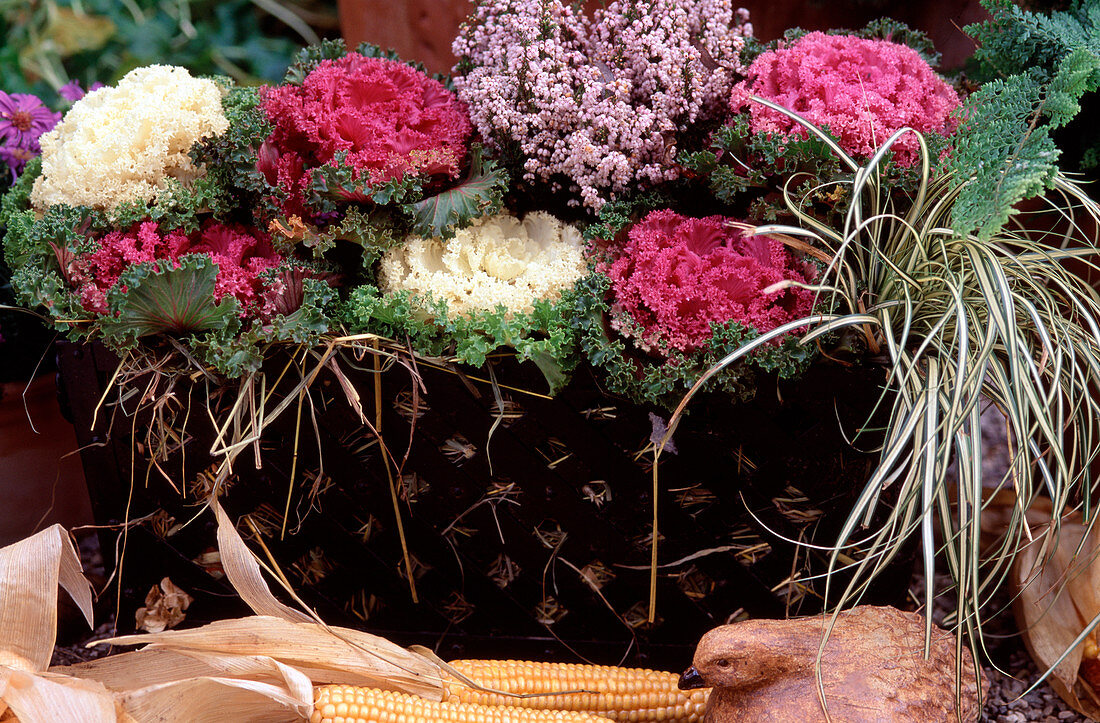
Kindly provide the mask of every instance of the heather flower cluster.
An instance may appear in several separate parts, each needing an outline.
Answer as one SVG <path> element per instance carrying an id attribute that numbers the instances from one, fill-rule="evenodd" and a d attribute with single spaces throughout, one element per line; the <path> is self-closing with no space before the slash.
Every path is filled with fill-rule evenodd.
<path id="1" fill-rule="evenodd" d="M 752 30 L 745 10 L 735 10 L 730 0 L 617 0 L 587 18 L 561 0 L 482 1 L 452 47 L 461 60 L 455 82 L 459 97 L 469 105 L 472 120 L 483 137 L 500 152 L 519 151 L 524 179 L 531 182 L 543 182 L 577 195 L 585 207 L 598 210 L 607 200 L 632 187 L 676 179 L 679 172 L 674 160 L 683 133 L 700 121 L 724 116 L 731 87 L 742 69 L 739 54 Z"/>
<path id="2" fill-rule="evenodd" d="M 79 205 L 109 211 L 122 202 L 153 202 L 170 178 L 188 182 L 203 172 L 193 164 L 188 154 L 194 142 L 224 132 L 229 125 L 221 106 L 222 93 L 212 80 L 193 78 L 185 68 L 156 65 L 131 70 L 116 86 L 99 88 L 78 99 L 53 130 L 41 137 L 42 174 L 36 181 L 30 198 L 34 206 L 40 210 L 56 204 Z"/>
<path id="3" fill-rule="evenodd" d="M 28 161 L 40 154 L 40 137 L 52 129 L 61 120 L 61 115 L 45 106 L 39 98 L 33 95 L 15 93 L 11 94 L 0 91 L 0 160 L 6 164 L 11 173 L 13 182 L 19 176 Z"/>
<path id="4" fill-rule="evenodd" d="M 607 271 L 611 281 L 613 326 L 624 335 L 635 336 L 636 346 L 648 352 L 667 353 L 672 350 L 688 353 L 705 346 L 713 336 L 713 326 L 734 322 L 762 333 L 808 314 L 812 310 L 813 292 L 793 286 L 770 292 L 768 288 L 782 281 L 811 282 L 817 273 L 813 265 L 795 260 L 781 241 L 765 236 L 747 236 L 724 217 L 688 218 L 668 209 L 652 212 L 629 230 L 628 237 Z"/>
<path id="5" fill-rule="evenodd" d="M 382 261 L 379 276 L 381 289 L 388 293 L 405 290 L 423 298 L 446 302 L 451 317 L 478 311 L 492 311 L 502 304 L 510 313 L 532 313 L 536 300 L 556 301 L 587 272 L 585 245 L 577 229 L 543 212 L 534 212 L 521 219 L 506 213 L 479 219 L 469 228 L 459 230 L 452 239 L 410 237 L 402 247 L 389 251 Z"/>
<path id="6" fill-rule="evenodd" d="M 731 94 L 730 106 L 734 112 L 749 111 L 753 132 L 806 136 L 807 131 L 789 117 L 749 100 L 750 94 L 766 98 L 798 114 L 815 125 L 827 127 L 846 152 L 858 157 L 868 158 L 895 131 L 906 126 L 924 133 L 950 134 L 955 128 L 950 114 L 961 104 L 957 94 L 912 48 L 884 40 L 812 32 L 790 45 L 760 55 L 747 70 L 748 80 L 737 84 Z M 909 166 L 917 161 L 918 140 L 908 133 L 893 146 L 898 166 Z"/>
<path id="7" fill-rule="evenodd" d="M 239 300 L 242 313 L 255 311 L 265 291 L 261 276 L 264 271 L 278 267 L 284 259 L 273 251 L 268 240 L 251 229 L 211 222 L 195 233 L 188 234 L 178 229 L 162 233 L 155 221 L 147 221 L 128 231 L 113 231 L 98 239 L 98 250 L 62 258 L 66 254 L 55 249 L 64 267 L 64 272 L 88 313 L 108 314 L 107 293 L 116 283 L 123 272 L 134 265 L 166 259 L 174 261 L 187 254 L 205 254 L 215 262 L 218 268 L 214 293 L 216 299 L 229 295 Z"/>
<path id="8" fill-rule="evenodd" d="M 466 155 L 466 142 L 472 128 L 465 108 L 441 83 L 402 62 L 350 53 L 341 58 L 324 60 L 306 76 L 302 84 L 266 88 L 261 105 L 275 130 L 260 150 L 258 166 L 270 184 L 282 187 L 289 195 L 288 211 L 303 215 L 303 192 L 311 180 L 309 170 L 337 161 L 337 154 L 346 154 L 342 163 L 354 169 L 355 180 L 368 187 L 409 176 L 456 178 Z"/>

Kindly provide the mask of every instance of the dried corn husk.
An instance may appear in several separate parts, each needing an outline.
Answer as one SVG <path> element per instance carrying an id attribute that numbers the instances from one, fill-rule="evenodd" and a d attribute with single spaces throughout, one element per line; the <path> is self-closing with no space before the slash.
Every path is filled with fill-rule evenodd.
<path id="1" fill-rule="evenodd" d="M 300 623 L 267 616 L 255 616 L 239 619 L 218 621 L 199 628 L 187 630 L 168 630 L 161 633 L 125 636 L 100 641 L 96 644 L 149 645 L 141 651 L 163 649 L 178 652 L 201 652 L 213 655 L 244 656 L 264 656 L 291 666 L 307 674 L 316 684 L 346 681 L 351 684 L 410 692 L 436 700 L 443 699 L 438 668 L 417 654 L 411 653 L 379 637 L 346 628 L 325 628 L 315 623 Z"/>
<path id="2" fill-rule="evenodd" d="M 368 633 L 329 626 L 276 600 L 262 576 L 260 566 L 216 501 L 211 503 L 219 523 L 219 550 L 227 576 L 244 599 L 260 616 L 218 622 L 198 629 L 114 638 L 106 643 L 147 644 L 145 649 L 44 672 L 52 653 L 56 628 L 56 589 L 59 583 L 68 590 L 91 623 L 91 588 L 81 574 L 74 546 L 59 526 L 0 551 L 0 600 L 16 602 L 0 606 L 0 720 L 30 723 L 78 720 L 86 723 L 178 720 L 199 721 L 250 720 L 278 721 L 301 720 L 312 709 L 314 683 L 345 683 L 401 690 L 437 700 L 443 697 L 438 666 L 425 658 Z"/>
<path id="3" fill-rule="evenodd" d="M 33 673 L 0 667 L 0 699 L 11 709 L 19 723 L 56 723 L 60 721 L 79 721 L 83 723 L 114 723 L 120 719 L 113 696 L 103 685 L 96 682 L 45 673 Z"/>
<path id="4" fill-rule="evenodd" d="M 60 525 L 54 525 L 34 535 L 0 550 L 0 649 L 10 655 L 17 655 L 28 661 L 33 671 L 44 671 L 49 665 L 57 632 L 57 589 L 59 584 L 67 591 L 91 625 L 92 615 L 91 585 L 82 574 L 79 556 L 69 536 Z"/>
<path id="5" fill-rule="evenodd" d="M 34 535 L 0 550 L 0 718 L 12 715 L 22 723 L 52 723 L 59 721 L 113 722 L 117 720 L 115 703 L 110 693 L 100 683 L 44 673 L 53 652 L 57 626 L 57 589 L 59 585 L 67 591 L 90 623 L 92 614 L 91 586 L 81 573 L 79 557 L 69 535 L 58 525 L 54 525 Z"/>

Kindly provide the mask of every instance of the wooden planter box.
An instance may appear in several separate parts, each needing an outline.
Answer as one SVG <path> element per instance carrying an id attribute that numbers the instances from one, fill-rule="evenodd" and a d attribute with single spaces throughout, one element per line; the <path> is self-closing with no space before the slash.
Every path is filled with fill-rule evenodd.
<path id="1" fill-rule="evenodd" d="M 443 657 L 507 655 L 678 666 L 686 664 L 697 637 L 737 612 L 773 617 L 821 610 L 822 583 L 789 580 L 825 571 L 825 556 L 796 550 L 775 536 L 829 543 L 871 469 L 873 456 L 854 451 L 843 441 L 837 419 L 850 431 L 863 422 L 878 393 L 878 381 L 868 370 L 817 364 L 799 384 L 764 380 L 755 402 L 737 406 L 716 398 L 697 404 L 674 435 L 678 453 L 663 455 L 660 470 L 660 569 L 656 624 L 647 624 L 652 506 L 650 461 L 651 411 L 602 394 L 592 373 L 582 369 L 568 388 L 553 400 L 510 390 L 543 388 L 537 371 L 504 360 L 494 369 L 507 403 L 502 421 L 490 386 L 454 373 L 420 366 L 427 392 L 412 430 L 411 377 L 398 367 L 382 374 L 382 433 L 395 457 L 407 456 L 400 482 L 402 516 L 420 602 L 412 603 L 388 484 L 378 445 L 350 408 L 337 381 L 322 374 L 313 387 L 317 433 L 307 412 L 302 418 L 293 490 L 290 483 L 296 419 L 291 410 L 275 423 L 262 442 L 262 467 L 256 470 L 251 449 L 240 456 L 222 503 L 234 518 L 249 515 L 298 592 L 330 622 L 353 624 L 402 642 L 434 646 Z M 196 513 L 212 434 L 196 388 L 185 451 L 161 465 L 174 484 L 147 466 L 129 433 L 136 428 L 140 442 L 148 420 L 123 416 L 105 406 L 93 430 L 92 412 L 117 362 L 98 346 L 63 345 L 59 357 L 63 390 L 74 419 L 98 522 L 117 525 L 130 499 L 130 519 L 157 513 L 159 522 L 146 524 L 141 548 L 131 543 L 127 569 L 159 581 L 168 560 L 199 561 L 180 573 L 200 588 L 217 590 L 217 583 L 201 576 L 215 537 L 209 512 L 176 533 L 156 537 Z M 904 560 L 890 579 L 883 578 L 870 597 L 884 602 L 903 598 L 911 566 Z M 373 409 L 373 374 L 341 364 L 369 412 Z M 279 535 L 289 492 L 288 534 Z M 132 449 L 137 484 L 129 484 Z M 257 531 L 241 523 L 246 540 Z"/>

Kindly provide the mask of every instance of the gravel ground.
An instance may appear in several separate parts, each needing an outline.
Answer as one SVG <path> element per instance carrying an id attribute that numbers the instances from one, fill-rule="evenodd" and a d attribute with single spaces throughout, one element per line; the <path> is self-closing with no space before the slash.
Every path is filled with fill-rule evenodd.
<path id="1" fill-rule="evenodd" d="M 1013 677 L 1004 676 L 988 668 L 984 669 L 991 682 L 990 694 L 983 711 L 981 720 L 985 723 L 1021 723 L 1025 721 L 1041 721 L 1045 723 L 1069 723 L 1092 720 L 1068 708 L 1048 685 L 1044 684 L 1021 698 L 1021 694 L 1039 677 L 1039 673 L 1025 650 L 1020 648 L 1009 657 L 1008 671 Z"/>
<path id="2" fill-rule="evenodd" d="M 1015 622 L 1010 614 L 1001 614 L 989 620 L 985 630 L 991 657 L 1004 673 L 988 666 L 984 669 L 991 686 L 981 719 L 982 723 L 1022 723 L 1026 721 L 1041 721 L 1045 723 L 1073 723 L 1093 720 L 1074 711 L 1045 683 L 1021 697 L 1040 676 L 1040 672 L 1030 658 L 1016 630 Z M 982 419 L 983 455 L 983 474 L 986 480 L 999 480 L 1006 470 L 1008 455 L 1005 434 L 1004 418 L 993 408 L 985 412 Z M 939 622 L 948 611 L 946 599 L 936 598 L 933 619 Z M 919 577 L 913 587 L 918 590 L 924 587 Z M 944 578 L 938 587 L 945 590 L 948 582 Z M 994 605 L 1000 607 L 1006 603 L 994 601 Z"/>

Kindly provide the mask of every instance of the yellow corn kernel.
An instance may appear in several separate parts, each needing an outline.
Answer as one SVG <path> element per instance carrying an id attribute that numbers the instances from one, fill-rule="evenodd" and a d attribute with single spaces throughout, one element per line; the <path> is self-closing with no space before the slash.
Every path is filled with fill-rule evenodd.
<path id="1" fill-rule="evenodd" d="M 506 706 L 481 706 L 467 703 L 435 702 L 413 695 L 364 687 L 344 685 L 327 685 L 315 688 L 315 701 L 310 723 L 610 723 L 609 719 L 584 713 L 552 710 L 537 710 Z"/>
<path id="2" fill-rule="evenodd" d="M 678 690 L 676 673 L 637 668 L 508 660 L 459 660 L 450 663 L 455 669 L 484 687 L 519 694 L 538 694 L 581 690 L 586 692 L 523 698 L 515 698 L 476 691 L 456 680 L 448 680 L 445 684 L 447 700 L 492 705 L 506 705 L 537 709 L 554 709 L 593 713 L 617 721 L 635 721 L 681 723 L 697 723 L 703 720 L 709 689 Z"/>

